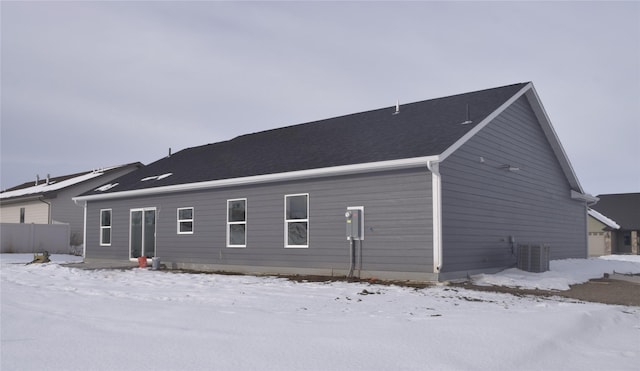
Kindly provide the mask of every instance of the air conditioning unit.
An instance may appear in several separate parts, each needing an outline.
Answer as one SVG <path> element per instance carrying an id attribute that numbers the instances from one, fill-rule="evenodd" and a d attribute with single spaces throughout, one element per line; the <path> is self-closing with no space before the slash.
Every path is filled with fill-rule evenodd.
<path id="1" fill-rule="evenodd" d="M 518 269 L 530 272 L 544 272 L 549 270 L 550 249 L 549 246 L 541 245 L 518 245 Z"/>

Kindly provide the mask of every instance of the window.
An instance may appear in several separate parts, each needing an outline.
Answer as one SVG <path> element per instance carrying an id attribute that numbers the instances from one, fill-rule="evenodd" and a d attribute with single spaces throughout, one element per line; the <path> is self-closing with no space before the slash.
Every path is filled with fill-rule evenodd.
<path id="1" fill-rule="evenodd" d="M 285 195 L 285 247 L 299 247 L 301 248 L 308 247 L 308 233 L 309 229 L 308 208 L 308 194 L 299 194 L 295 195 Z"/>
<path id="2" fill-rule="evenodd" d="M 112 219 L 111 221 L 112 213 L 112 209 L 104 209 L 100 211 L 100 246 L 111 246 L 111 233 Z"/>
<path id="3" fill-rule="evenodd" d="M 20 209 L 20 216 L 19 223 L 25 223 L 25 208 L 23 207 L 21 208 Z"/>
<path id="4" fill-rule="evenodd" d="M 247 208 L 247 199 L 234 199 L 227 201 L 227 247 L 246 247 Z"/>
<path id="5" fill-rule="evenodd" d="M 194 228 L 194 210 L 192 206 L 187 208 L 177 208 L 177 234 L 193 234 Z"/>

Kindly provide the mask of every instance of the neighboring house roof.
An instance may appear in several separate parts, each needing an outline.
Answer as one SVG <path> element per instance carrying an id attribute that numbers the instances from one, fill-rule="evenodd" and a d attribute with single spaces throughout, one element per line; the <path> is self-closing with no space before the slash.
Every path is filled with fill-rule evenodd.
<path id="1" fill-rule="evenodd" d="M 374 168 L 427 165 L 442 161 L 485 126 L 518 98 L 526 96 L 548 139 L 577 197 L 583 193 L 577 179 L 531 83 L 520 83 L 512 85 L 390 107 L 245 135 L 227 141 L 186 149 L 148 165 L 144 168 L 121 177 L 97 191 L 85 192 L 79 199 L 91 199 L 117 197 L 134 194 L 168 192 L 178 190 L 197 189 L 262 181 L 282 179 L 283 174 L 300 178 L 369 170 Z"/>
<path id="2" fill-rule="evenodd" d="M 36 181 L 27 182 L 0 192 L 0 200 L 5 201 L 12 201 L 27 198 L 53 198 L 60 191 L 73 186 L 79 185 L 85 182 L 98 177 L 115 172 L 123 168 L 134 166 L 139 168 L 143 166 L 140 162 L 115 166 L 67 175 L 39 179 L 36 186 Z"/>
<path id="3" fill-rule="evenodd" d="M 612 229 L 620 229 L 620 225 L 618 225 L 615 221 L 592 209 L 588 209 L 588 215 L 589 215 L 602 223 L 606 226 Z"/>
<path id="4" fill-rule="evenodd" d="M 597 204 L 591 206 L 591 208 L 613 219 L 620 225 L 621 229 L 628 230 L 640 230 L 640 193 L 626 193 L 624 194 L 610 194 L 598 195 L 599 200 Z"/>

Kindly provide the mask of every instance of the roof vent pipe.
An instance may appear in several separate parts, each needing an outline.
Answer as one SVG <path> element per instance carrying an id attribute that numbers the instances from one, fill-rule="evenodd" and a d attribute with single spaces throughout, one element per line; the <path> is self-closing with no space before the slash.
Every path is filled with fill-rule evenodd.
<path id="1" fill-rule="evenodd" d="M 47 174 L 46 179 L 46 185 L 49 185 L 50 183 L 50 174 Z"/>
<path id="2" fill-rule="evenodd" d="M 37 173 L 36 178 L 35 184 L 36 186 L 39 185 L 39 180 L 40 182 L 39 176 Z"/>
<path id="3" fill-rule="evenodd" d="M 466 107 L 466 120 L 460 124 L 464 125 L 467 125 L 472 123 L 472 121 L 470 119 L 469 104 L 467 104 Z"/>
<path id="4" fill-rule="evenodd" d="M 168 152 L 168 157 L 171 157 L 172 153 L 171 147 L 169 147 Z"/>
<path id="5" fill-rule="evenodd" d="M 399 114 L 400 111 L 399 100 L 397 100 L 395 108 L 395 112 L 393 113 L 394 115 Z"/>

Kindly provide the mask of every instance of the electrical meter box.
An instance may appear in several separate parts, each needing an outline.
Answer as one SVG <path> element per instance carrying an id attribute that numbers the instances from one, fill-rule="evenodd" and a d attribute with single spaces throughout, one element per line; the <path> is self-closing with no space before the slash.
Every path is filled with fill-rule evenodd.
<path id="1" fill-rule="evenodd" d="M 364 207 L 348 207 L 345 214 L 346 220 L 346 236 L 348 240 L 364 240 Z"/>

